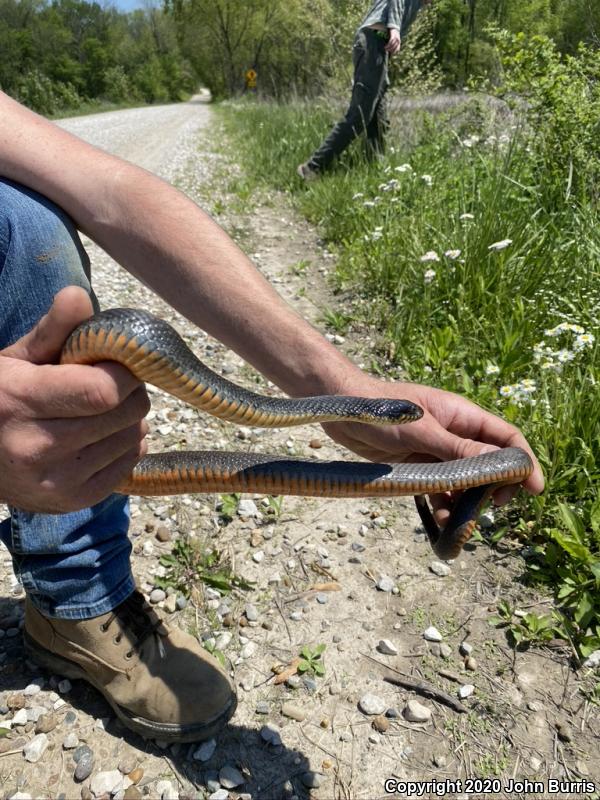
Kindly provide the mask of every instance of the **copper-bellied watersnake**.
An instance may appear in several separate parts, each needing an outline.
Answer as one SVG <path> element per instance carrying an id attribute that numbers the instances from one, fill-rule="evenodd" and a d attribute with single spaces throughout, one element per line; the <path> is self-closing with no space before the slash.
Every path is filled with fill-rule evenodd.
<path id="1" fill-rule="evenodd" d="M 196 451 L 161 453 L 144 456 L 117 491 L 142 495 L 219 492 L 259 492 L 288 495 L 354 497 L 415 495 L 416 505 L 435 553 L 442 559 L 454 559 L 471 536 L 480 509 L 498 486 L 523 482 L 534 468 L 528 453 L 518 448 L 506 448 L 471 458 L 439 463 L 389 465 L 365 462 L 307 461 L 280 456 L 231 452 Z M 306 423 L 347 420 L 372 424 L 400 424 L 420 419 L 423 410 L 409 401 L 332 396 L 311 397 L 295 399 L 266 397 L 246 390 L 221 377 L 200 362 L 170 325 L 145 311 L 130 309 L 113 309 L 99 313 L 76 328 L 64 346 L 60 362 L 88 364 L 111 360 L 125 365 L 139 380 L 152 384 L 202 410 L 226 420 L 252 426 L 279 427 Z M 423 495 L 463 490 L 443 531 L 435 522 Z"/>

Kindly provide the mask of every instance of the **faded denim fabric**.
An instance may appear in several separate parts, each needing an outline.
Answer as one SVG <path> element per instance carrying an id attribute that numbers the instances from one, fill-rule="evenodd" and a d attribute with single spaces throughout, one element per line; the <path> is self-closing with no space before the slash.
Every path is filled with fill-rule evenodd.
<path id="1" fill-rule="evenodd" d="M 115 494 L 93 507 L 64 515 L 32 514 L 19 509 L 10 508 L 11 517 L 0 524 L 0 537 L 12 555 L 15 572 L 35 606 L 45 615 L 70 619 L 84 619 L 110 612 L 135 589 L 129 561 L 131 546 L 127 535 L 129 524 L 128 498 Z M 49 308 L 56 293 L 67 285 L 80 285 L 91 295 L 95 308 L 99 306 L 91 289 L 89 260 L 70 218 L 47 199 L 11 181 L 0 179 L 0 349 L 12 344 L 33 327 Z"/>

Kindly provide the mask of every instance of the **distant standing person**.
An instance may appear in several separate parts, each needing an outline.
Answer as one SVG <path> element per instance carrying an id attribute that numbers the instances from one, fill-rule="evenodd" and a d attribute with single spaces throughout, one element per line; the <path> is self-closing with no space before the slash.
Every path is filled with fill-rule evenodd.
<path id="1" fill-rule="evenodd" d="M 316 178 L 332 164 L 359 134 L 366 132 L 367 157 L 371 159 L 384 152 L 386 134 L 389 128 L 386 95 L 389 86 L 388 59 L 400 51 L 402 40 L 421 7 L 427 5 L 431 0 L 373 0 L 371 8 L 362 21 L 356 33 L 353 46 L 353 57 L 354 71 L 352 95 L 349 107 L 343 119 L 338 122 L 321 145 L 312 155 L 308 161 L 298 166 L 297 173 L 306 181 Z"/>

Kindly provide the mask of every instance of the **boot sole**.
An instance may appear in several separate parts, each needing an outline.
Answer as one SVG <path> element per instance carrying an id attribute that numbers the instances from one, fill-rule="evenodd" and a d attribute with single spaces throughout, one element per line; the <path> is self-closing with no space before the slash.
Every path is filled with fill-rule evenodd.
<path id="1" fill-rule="evenodd" d="M 74 662 L 61 657 L 42 647 L 24 631 L 24 646 L 28 655 L 40 665 L 52 673 L 76 680 L 84 680 L 93 686 L 109 704 L 121 722 L 129 729 L 145 738 L 151 738 L 171 742 L 185 743 L 209 739 L 216 735 L 227 723 L 236 711 L 237 699 L 233 690 L 230 704 L 217 716 L 201 724 L 187 725 L 179 725 L 154 721 L 132 715 L 129 711 L 116 703 L 97 682 L 92 679 L 81 667 Z"/>

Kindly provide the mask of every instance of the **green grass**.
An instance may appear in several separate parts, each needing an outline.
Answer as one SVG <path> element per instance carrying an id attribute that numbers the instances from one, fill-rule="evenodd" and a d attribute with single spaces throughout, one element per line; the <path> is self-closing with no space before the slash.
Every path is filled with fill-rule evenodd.
<path id="1" fill-rule="evenodd" d="M 554 170 L 550 186 L 532 153 L 532 141 L 521 130 L 494 122 L 478 101 L 434 118 L 416 111 L 392 136 L 389 155 L 373 165 L 365 162 L 357 146 L 345 156 L 334 172 L 306 186 L 296 177 L 295 166 L 307 158 L 335 119 L 330 110 L 303 105 L 225 104 L 220 111 L 232 148 L 244 169 L 246 190 L 249 182 L 288 192 L 302 213 L 319 226 L 337 258 L 336 287 L 352 289 L 356 300 L 349 309 L 327 311 L 334 329 L 343 329 L 353 319 L 375 326 L 380 334 L 378 370 L 462 393 L 523 428 L 543 466 L 549 487 L 542 497 L 519 501 L 517 526 L 532 547 L 525 551 L 532 576 L 556 589 L 564 611 L 561 634 L 575 642 L 583 654 L 600 646 L 600 505 L 596 498 L 600 466 L 600 381 L 598 335 L 600 231 L 594 202 L 563 195 Z M 509 239 L 507 246 L 492 245 Z"/>

